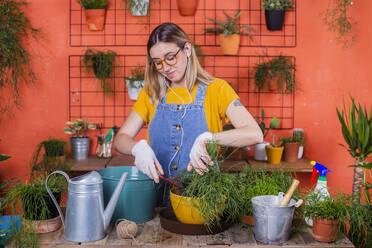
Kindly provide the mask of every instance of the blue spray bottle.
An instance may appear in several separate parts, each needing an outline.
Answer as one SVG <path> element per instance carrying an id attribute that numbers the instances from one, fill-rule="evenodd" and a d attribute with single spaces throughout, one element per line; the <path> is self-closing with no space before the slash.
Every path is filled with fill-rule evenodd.
<path id="1" fill-rule="evenodd" d="M 320 194 L 320 201 L 323 201 L 324 198 L 330 197 L 327 186 L 327 176 L 326 178 L 327 173 L 332 172 L 331 170 L 330 170 L 325 166 L 321 164 L 311 160 L 310 164 L 313 165 L 313 173 L 310 182 L 314 182 L 313 181 L 319 172 L 319 177 L 315 188 L 314 191 L 318 191 Z M 305 218 L 305 222 L 306 221 L 308 225 L 312 226 L 312 219 L 310 218 Z"/>

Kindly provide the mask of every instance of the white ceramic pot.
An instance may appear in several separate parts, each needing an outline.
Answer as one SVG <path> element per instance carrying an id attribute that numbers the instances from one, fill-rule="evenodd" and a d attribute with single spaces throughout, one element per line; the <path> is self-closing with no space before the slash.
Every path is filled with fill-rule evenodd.
<path id="1" fill-rule="evenodd" d="M 142 89 L 144 85 L 144 82 L 142 81 L 135 81 L 131 82 L 130 80 L 126 80 L 126 85 L 128 90 L 129 98 L 134 101 L 137 100 L 138 95 L 139 93 Z"/>
<path id="2" fill-rule="evenodd" d="M 254 159 L 258 161 L 267 161 L 267 157 L 265 147 L 270 144 L 267 142 L 262 142 L 264 143 L 256 144 L 254 146 Z"/>
<path id="3" fill-rule="evenodd" d="M 301 146 L 300 144 L 298 154 L 298 159 L 301 159 L 303 156 L 303 152 L 304 148 L 302 144 Z"/>
<path id="4" fill-rule="evenodd" d="M 146 16 L 148 11 L 149 1 L 150 0 L 133 0 L 133 5 L 131 5 L 131 12 L 133 16 Z"/>

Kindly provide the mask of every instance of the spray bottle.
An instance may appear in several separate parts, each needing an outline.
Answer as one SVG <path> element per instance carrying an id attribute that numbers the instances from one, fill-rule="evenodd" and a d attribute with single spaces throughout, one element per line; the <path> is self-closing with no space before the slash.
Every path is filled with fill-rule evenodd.
<path id="1" fill-rule="evenodd" d="M 318 191 L 320 194 L 320 196 L 319 200 L 323 202 L 324 198 L 330 197 L 327 186 L 327 176 L 326 178 L 327 173 L 332 172 L 331 170 L 330 170 L 325 166 L 321 164 L 311 160 L 310 164 L 313 165 L 313 172 L 310 181 L 311 183 L 315 178 L 318 172 L 319 173 L 319 177 L 315 188 L 314 191 Z M 306 218 L 305 221 L 306 221 L 308 225 L 312 226 L 312 219 L 310 218 Z"/>

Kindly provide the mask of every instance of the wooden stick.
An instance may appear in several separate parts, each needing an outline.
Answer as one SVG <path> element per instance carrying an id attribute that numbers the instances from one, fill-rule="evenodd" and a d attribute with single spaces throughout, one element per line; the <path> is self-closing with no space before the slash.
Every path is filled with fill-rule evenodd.
<path id="1" fill-rule="evenodd" d="M 294 178 L 290 187 L 285 195 L 282 200 L 280 204 L 280 206 L 287 206 L 295 190 L 299 184 L 300 183 L 299 180 L 295 179 Z"/>

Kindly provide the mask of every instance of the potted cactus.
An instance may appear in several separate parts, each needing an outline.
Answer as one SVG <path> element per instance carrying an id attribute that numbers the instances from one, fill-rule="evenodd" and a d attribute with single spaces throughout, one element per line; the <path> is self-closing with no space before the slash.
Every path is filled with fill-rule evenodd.
<path id="1" fill-rule="evenodd" d="M 273 140 L 271 144 L 266 146 L 265 147 L 266 152 L 269 164 L 280 164 L 284 148 L 284 147 L 281 141 L 277 144 L 275 141 L 275 135 L 273 134 L 271 134 Z"/>
<path id="2" fill-rule="evenodd" d="M 298 154 L 298 159 L 301 159 L 303 157 L 303 153 L 305 144 L 304 136 L 304 132 L 302 128 L 294 128 L 293 130 L 293 134 L 291 135 L 297 139 L 300 144 Z"/>
<path id="3" fill-rule="evenodd" d="M 73 159 L 79 160 L 88 159 L 90 141 L 90 137 L 85 135 L 90 128 L 91 130 L 96 129 L 96 125 L 92 123 L 88 123 L 88 121 L 87 121 L 79 119 L 75 121 L 70 121 L 66 122 L 67 127 L 64 128 L 64 133 L 73 135 L 75 135 L 70 137 L 71 150 Z"/>
<path id="4" fill-rule="evenodd" d="M 300 145 L 300 141 L 297 138 L 297 136 L 289 136 L 287 137 L 282 137 L 281 136 L 280 141 L 284 147 L 284 153 L 283 160 L 287 162 L 296 162 L 298 159 L 298 154 Z"/>
<path id="5" fill-rule="evenodd" d="M 84 10 L 86 21 L 88 25 L 89 30 L 94 31 L 99 31 L 104 29 L 106 10 L 107 5 L 108 7 L 108 1 L 106 0 L 78 0 L 78 1 Z"/>

